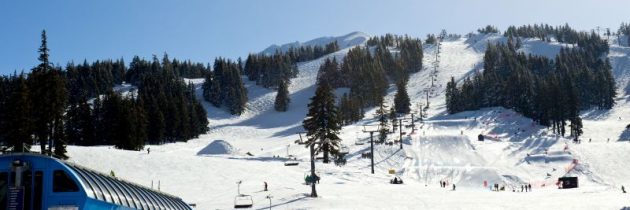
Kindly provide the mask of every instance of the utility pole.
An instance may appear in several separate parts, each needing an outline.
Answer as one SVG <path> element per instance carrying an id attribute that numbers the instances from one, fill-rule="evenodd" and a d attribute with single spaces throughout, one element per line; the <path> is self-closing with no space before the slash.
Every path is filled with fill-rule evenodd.
<path id="1" fill-rule="evenodd" d="M 426 105 L 427 103 L 426 107 L 429 107 L 429 91 L 427 90 L 425 90 L 426 94 Z"/>
<path id="2" fill-rule="evenodd" d="M 400 132 L 399 130 L 400 140 L 400 147 L 401 151 L 403 148 L 403 144 L 402 129 L 402 124 L 403 120 L 411 119 L 412 133 L 416 132 L 415 131 L 415 128 L 414 113 L 411 113 L 411 118 L 399 118 L 399 124 Z"/>
<path id="3" fill-rule="evenodd" d="M 312 191 L 311 193 L 311 197 L 318 197 L 317 195 L 316 188 L 315 184 L 316 184 L 315 164 L 315 151 L 314 147 L 315 143 L 313 143 L 310 145 L 310 149 L 311 167 L 311 180 L 312 178 L 311 187 Z"/>
<path id="4" fill-rule="evenodd" d="M 400 143 L 400 148 L 402 151 L 403 147 L 403 143 L 402 130 L 402 119 L 399 119 L 399 127 Z"/>
<path id="5" fill-rule="evenodd" d="M 373 132 L 375 131 L 370 131 L 370 138 L 371 152 L 370 156 L 371 160 L 371 173 L 374 174 L 374 153 L 373 136 Z"/>

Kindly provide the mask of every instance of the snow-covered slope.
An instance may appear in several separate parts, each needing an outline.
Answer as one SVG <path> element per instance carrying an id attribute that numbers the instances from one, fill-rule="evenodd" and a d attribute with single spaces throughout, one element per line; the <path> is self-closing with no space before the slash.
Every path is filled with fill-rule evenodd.
<path id="1" fill-rule="evenodd" d="M 317 162 L 317 170 L 322 179 L 318 186 L 319 198 L 307 198 L 310 187 L 303 184 L 305 175 L 309 169 L 307 148 L 293 143 L 300 137 L 295 133 L 302 131 L 301 122 L 306 114 L 306 107 L 314 93 L 317 70 L 325 58 L 336 57 L 339 61 L 347 54 L 347 48 L 313 61 L 298 64 L 299 74 L 290 84 L 291 102 L 288 112 L 280 113 L 273 110 L 275 91 L 246 82 L 249 99 L 246 112 L 241 116 L 233 116 L 204 102 L 210 123 L 210 133 L 184 143 L 150 146 L 152 153 L 117 150 L 107 146 L 93 147 L 68 146 L 70 161 L 107 173 L 113 169 L 119 177 L 147 186 L 160 182 L 160 190 L 183 197 L 186 202 L 197 204 L 198 209 L 229 209 L 233 207 L 237 188 L 236 181 L 243 180 L 239 193 L 252 195 L 255 209 L 267 208 L 270 202 L 264 196 L 273 195 L 271 202 L 274 209 L 620 209 L 628 204 L 628 197 L 617 191 L 619 184 L 630 185 L 630 163 L 627 159 L 630 143 L 616 141 L 626 134 L 624 121 L 630 117 L 624 89 L 630 76 L 627 47 L 612 45 L 610 55 L 621 96 L 615 109 L 609 111 L 593 110 L 584 113 L 585 139 L 592 138 L 594 143 L 572 144 L 569 139 L 552 135 L 546 128 L 533 124 L 531 120 L 505 108 L 492 108 L 446 115 L 444 105 L 445 83 L 453 76 L 457 82 L 482 70 L 483 53 L 488 42 L 504 42 L 505 38 L 498 35 L 479 35 L 469 39 L 449 40 L 441 44 L 439 66 L 435 72 L 431 65 L 435 58 L 436 46 L 425 45 L 424 70 L 411 75 L 408 87 L 413 109 L 417 111 L 417 104 L 429 102 L 429 119 L 417 123 L 415 133 L 408 127 L 403 127 L 404 135 L 390 134 L 388 142 L 403 138 L 403 150 L 397 145 L 375 145 L 375 174 L 370 174 L 370 159 L 361 158 L 363 153 L 369 152 L 369 134 L 362 131 L 373 129 L 377 122 L 374 116 L 375 110 L 367 110 L 364 120 L 345 127 L 341 132 L 342 144 L 349 148 L 348 163 L 343 167 Z M 523 41 L 523 52 L 554 57 L 562 44 L 541 42 L 535 39 L 527 39 Z M 581 187 L 573 190 L 558 190 L 554 185 L 557 178 L 566 174 L 579 177 Z M 222 140 L 230 144 L 230 154 L 211 155 L 204 152 L 214 140 Z M 508 192 L 493 192 L 483 185 L 485 180 L 489 185 L 496 183 L 506 186 Z M 512 193 L 512 189 L 519 190 L 523 183 L 530 183 L 534 189 L 533 193 Z M 389 174 L 390 169 L 405 181 L 405 185 L 392 185 L 388 182 L 394 175 Z M 298 158 L 299 166 L 283 166 L 288 154 Z M 457 185 L 457 191 L 438 187 L 440 179 Z M 390 87 L 385 103 L 392 104 L 395 87 Z M 350 37 L 368 37 L 354 32 L 343 40 L 358 40 Z M 315 39 L 311 44 L 321 44 L 335 38 Z M 204 79 L 187 80 L 200 86 Z M 269 192 L 262 191 L 264 182 L 269 183 Z M 485 135 L 486 141 L 476 141 L 479 134 Z M 610 143 L 604 141 L 608 137 L 612 138 Z M 434 76 L 433 87 L 430 76 Z M 202 93 L 198 86 L 198 97 Z"/>
<path id="2" fill-rule="evenodd" d="M 340 49 L 342 49 L 358 45 L 363 44 L 369 39 L 369 35 L 362 32 L 353 32 L 342 36 L 332 37 L 322 37 L 318 38 L 302 43 L 297 41 L 295 42 L 284 44 L 279 46 L 274 44 L 268 47 L 260 53 L 265 54 L 274 54 L 277 50 L 285 52 L 291 48 L 296 48 L 304 46 L 318 46 L 322 47 L 328 44 L 336 41 Z"/>

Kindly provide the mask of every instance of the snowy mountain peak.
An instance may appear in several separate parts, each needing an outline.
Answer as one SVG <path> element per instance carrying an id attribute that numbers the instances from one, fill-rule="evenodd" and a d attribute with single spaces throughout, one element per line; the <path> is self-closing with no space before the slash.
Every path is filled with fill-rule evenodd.
<path id="1" fill-rule="evenodd" d="M 356 31 L 345 35 L 335 37 L 329 36 L 317 38 L 303 43 L 297 41 L 280 45 L 273 44 L 261 52 L 261 54 L 272 54 L 279 50 L 284 52 L 293 47 L 310 46 L 324 46 L 335 41 L 336 41 L 341 49 L 363 44 L 368 40 L 370 36 L 363 32 Z"/>

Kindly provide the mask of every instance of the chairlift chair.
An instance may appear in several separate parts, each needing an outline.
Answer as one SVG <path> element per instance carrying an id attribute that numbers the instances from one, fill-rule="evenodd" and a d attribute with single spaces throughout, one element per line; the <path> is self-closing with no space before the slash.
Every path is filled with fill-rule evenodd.
<path id="1" fill-rule="evenodd" d="M 366 144 L 358 139 L 355 141 L 355 145 L 363 145 Z"/>
<path id="2" fill-rule="evenodd" d="M 234 204 L 234 208 L 252 208 L 253 204 L 253 200 L 251 196 L 249 195 L 240 194 L 235 197 Z"/>
<path id="3" fill-rule="evenodd" d="M 284 166 L 295 166 L 299 165 L 299 163 L 296 158 L 295 158 L 290 155 L 288 159 L 284 162 Z"/>

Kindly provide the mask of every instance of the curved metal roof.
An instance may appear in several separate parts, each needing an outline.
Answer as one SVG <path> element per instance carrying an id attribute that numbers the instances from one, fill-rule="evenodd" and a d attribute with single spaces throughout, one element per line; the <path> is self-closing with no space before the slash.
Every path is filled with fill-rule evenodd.
<path id="1" fill-rule="evenodd" d="M 191 208 L 184 202 L 180 198 L 150 189 L 136 184 L 119 179 L 79 166 L 72 164 L 64 163 L 78 175 L 77 179 L 84 183 L 88 197 L 106 202 L 137 209 L 158 210 L 190 210 Z"/>

